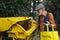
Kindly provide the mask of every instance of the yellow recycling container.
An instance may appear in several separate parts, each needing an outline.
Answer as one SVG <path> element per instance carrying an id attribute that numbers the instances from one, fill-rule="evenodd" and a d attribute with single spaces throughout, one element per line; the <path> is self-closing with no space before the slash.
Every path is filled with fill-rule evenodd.
<path id="1" fill-rule="evenodd" d="M 11 38 L 13 38 L 13 40 L 30 40 L 31 34 L 36 30 L 37 26 L 38 25 L 33 23 L 34 22 L 36 21 L 34 20 L 30 20 L 33 22 L 31 23 L 29 23 L 29 20 L 33 17 L 9 17 L 5 18 L 0 18 L 0 33 L 6 31 L 8 33 L 8 37 Z M 2 35 L 0 35 L 0 40 L 2 40 Z"/>
<path id="2" fill-rule="evenodd" d="M 13 38 L 13 40 L 30 40 L 31 35 L 36 29 L 37 28 L 37 24 L 34 23 L 33 22 L 35 22 L 35 20 L 31 20 L 32 22 L 30 24 L 29 21 L 32 17 L 8 17 L 8 18 L 0 18 L 0 32 L 3 32 L 6 31 L 8 33 L 8 36 L 9 38 Z M 0 37 L 1 38 L 1 37 Z M 1 40 L 2 40 L 2 39 Z"/>

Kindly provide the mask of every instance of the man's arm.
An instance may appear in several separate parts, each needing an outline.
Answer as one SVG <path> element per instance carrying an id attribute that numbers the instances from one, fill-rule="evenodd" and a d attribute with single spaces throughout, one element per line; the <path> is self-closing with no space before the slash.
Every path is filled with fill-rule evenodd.
<path id="1" fill-rule="evenodd" d="M 52 13 L 49 13 L 49 22 L 55 26 L 56 29 L 56 24 Z"/>

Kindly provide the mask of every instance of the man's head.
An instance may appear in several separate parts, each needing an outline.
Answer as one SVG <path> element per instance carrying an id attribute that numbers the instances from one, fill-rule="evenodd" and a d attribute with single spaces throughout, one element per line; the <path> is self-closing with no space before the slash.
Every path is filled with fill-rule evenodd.
<path id="1" fill-rule="evenodd" d="M 43 4 L 39 4 L 37 5 L 35 10 L 39 12 L 41 12 L 45 10 L 45 6 Z"/>
<path id="2" fill-rule="evenodd" d="M 41 21 L 44 21 L 44 17 L 45 17 L 43 13 L 45 10 L 45 8 L 43 4 L 39 4 L 37 5 L 35 10 L 38 12 L 38 16 L 40 17 Z"/>

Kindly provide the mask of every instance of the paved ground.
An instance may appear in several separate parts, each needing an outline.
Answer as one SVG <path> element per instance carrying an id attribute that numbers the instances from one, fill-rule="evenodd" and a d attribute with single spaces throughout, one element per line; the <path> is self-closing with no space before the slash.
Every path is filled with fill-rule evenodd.
<path id="1" fill-rule="evenodd" d="M 37 29 L 32 35 L 31 40 L 40 40 L 39 37 L 39 33 Z"/>

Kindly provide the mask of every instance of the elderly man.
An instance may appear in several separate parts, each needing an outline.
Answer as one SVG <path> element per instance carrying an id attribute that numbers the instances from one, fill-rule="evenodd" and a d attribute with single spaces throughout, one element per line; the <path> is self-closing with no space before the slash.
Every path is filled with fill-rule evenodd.
<path id="1" fill-rule="evenodd" d="M 45 6 L 43 4 L 39 4 L 37 5 L 35 10 L 37 11 L 39 17 L 40 25 L 39 23 L 40 27 L 40 30 L 43 31 L 44 31 L 44 23 L 53 24 L 55 29 L 56 27 L 55 21 L 53 15 L 53 14 L 48 12 L 45 10 Z"/>

